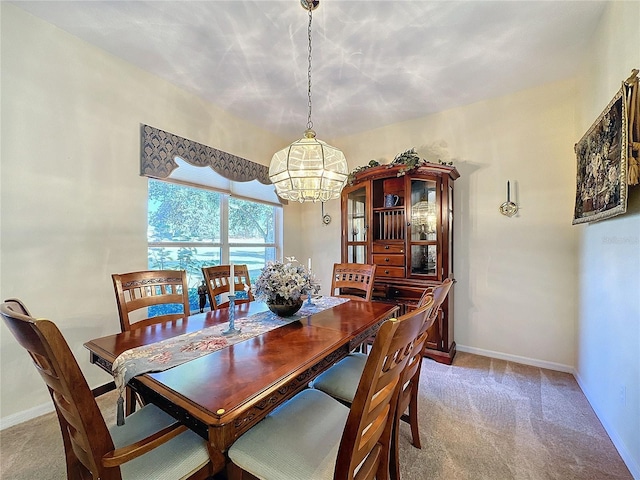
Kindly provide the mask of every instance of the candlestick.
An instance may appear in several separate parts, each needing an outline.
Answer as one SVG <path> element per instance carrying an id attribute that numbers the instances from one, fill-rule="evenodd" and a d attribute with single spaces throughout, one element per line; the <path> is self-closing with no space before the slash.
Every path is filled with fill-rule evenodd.
<path id="1" fill-rule="evenodd" d="M 234 295 L 235 293 L 235 281 L 234 268 L 234 264 L 230 262 L 230 268 L 229 291 L 229 295 Z"/>
<path id="2" fill-rule="evenodd" d="M 307 293 L 307 304 L 311 306 L 314 305 L 315 305 L 312 301 L 312 296 L 311 289 L 309 289 L 309 291 Z"/>
<path id="3" fill-rule="evenodd" d="M 510 183 L 511 182 L 507 181 L 507 202 L 510 202 Z"/>
<path id="4" fill-rule="evenodd" d="M 229 321 L 229 328 L 225 331 L 221 334 L 227 336 L 241 333 L 241 329 L 235 329 L 235 295 L 228 295 L 229 301 L 228 313 Z"/>
<path id="5" fill-rule="evenodd" d="M 312 301 L 312 289 L 311 285 L 312 267 L 312 262 L 310 257 L 309 256 L 308 263 L 308 267 L 309 285 L 309 289 L 307 292 L 307 304 L 310 306 L 315 304 Z"/>

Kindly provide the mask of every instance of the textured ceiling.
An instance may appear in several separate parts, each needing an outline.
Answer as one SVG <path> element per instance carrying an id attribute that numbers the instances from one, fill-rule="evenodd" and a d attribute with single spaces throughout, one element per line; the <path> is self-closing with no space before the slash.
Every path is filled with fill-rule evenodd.
<path id="1" fill-rule="evenodd" d="M 607 3 L 599 1 L 389 1 L 323 0 L 313 15 L 312 118 L 319 139 L 329 139 L 402 121 L 576 75 Z M 11 3 L 78 37 L 215 104 L 229 112 L 286 139 L 300 138 L 307 124 L 307 13 L 297 0 L 211 1 L 111 1 L 19 1 Z"/>

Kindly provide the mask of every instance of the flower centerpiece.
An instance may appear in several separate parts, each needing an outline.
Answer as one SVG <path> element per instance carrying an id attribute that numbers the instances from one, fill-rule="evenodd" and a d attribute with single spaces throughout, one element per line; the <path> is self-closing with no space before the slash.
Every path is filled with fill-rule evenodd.
<path id="1" fill-rule="evenodd" d="M 258 278 L 255 285 L 255 297 L 259 300 L 264 301 L 274 313 L 280 316 L 290 316 L 296 313 L 301 307 L 303 303 L 302 294 L 317 294 L 321 286 L 316 282 L 314 275 L 297 262 L 294 257 L 286 257 L 286 263 L 281 261 L 268 261 Z"/>

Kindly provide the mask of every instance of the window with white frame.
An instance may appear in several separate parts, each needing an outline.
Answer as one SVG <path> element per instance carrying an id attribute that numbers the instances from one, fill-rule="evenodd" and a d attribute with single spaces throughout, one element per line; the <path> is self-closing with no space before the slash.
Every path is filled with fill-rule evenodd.
<path id="1" fill-rule="evenodd" d="M 253 284 L 266 262 L 278 258 L 282 248 L 281 230 L 282 220 L 282 207 L 230 196 L 226 193 L 174 183 L 149 179 L 148 200 L 148 263 L 150 269 L 185 269 L 188 275 L 191 310 L 197 312 L 198 302 L 197 289 L 202 280 L 201 267 L 231 263 L 247 264 Z"/>

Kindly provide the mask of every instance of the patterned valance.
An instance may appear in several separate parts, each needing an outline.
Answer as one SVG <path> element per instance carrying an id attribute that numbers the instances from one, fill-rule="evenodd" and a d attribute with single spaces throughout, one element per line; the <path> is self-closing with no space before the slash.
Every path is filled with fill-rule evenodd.
<path id="1" fill-rule="evenodd" d="M 261 183 L 267 185 L 271 184 L 268 174 L 268 167 L 231 154 L 147 125 L 141 124 L 141 152 L 140 175 L 149 177 L 166 179 L 178 166 L 174 159 L 178 157 L 190 164 L 197 167 L 210 167 L 218 174 L 232 181 L 243 182 L 257 180 Z"/>

